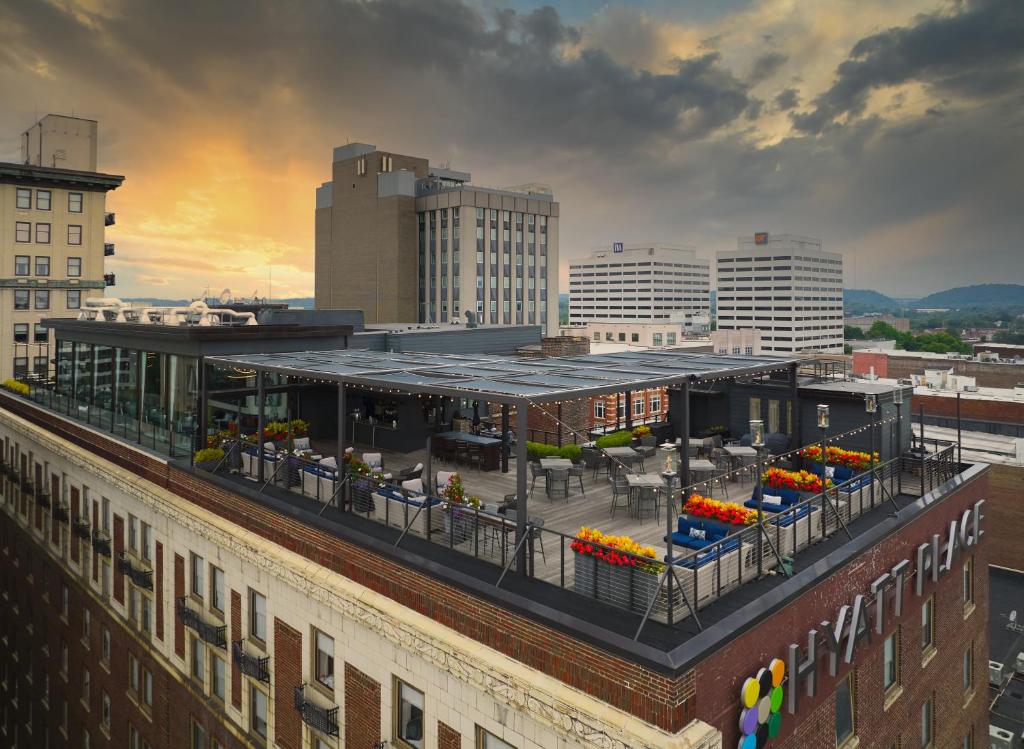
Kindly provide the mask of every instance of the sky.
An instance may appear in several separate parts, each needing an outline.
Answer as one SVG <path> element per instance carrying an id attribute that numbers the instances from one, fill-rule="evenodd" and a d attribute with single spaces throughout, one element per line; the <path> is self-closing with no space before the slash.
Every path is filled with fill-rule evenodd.
<path id="1" fill-rule="evenodd" d="M 559 201 L 563 291 L 568 260 L 615 241 L 656 241 L 694 246 L 707 259 L 755 231 L 812 235 L 845 257 L 845 285 L 906 297 L 971 283 L 1024 282 L 1024 3 L 1019 0 L 717 0 L 569 0 L 546 5 L 519 0 L 176 0 L 0 0 L 0 160 L 18 161 L 18 135 L 44 113 L 72 114 L 100 121 L 100 170 L 127 176 L 107 204 L 119 217 L 107 236 L 119 249 L 109 263 L 120 296 L 192 297 L 230 287 L 236 295 L 312 295 L 314 190 L 330 176 L 331 147 L 357 140 L 468 171 L 481 186 L 547 183 Z"/>

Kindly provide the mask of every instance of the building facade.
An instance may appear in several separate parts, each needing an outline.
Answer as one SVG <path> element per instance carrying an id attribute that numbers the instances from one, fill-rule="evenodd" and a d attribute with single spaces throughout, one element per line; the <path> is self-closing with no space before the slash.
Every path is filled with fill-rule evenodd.
<path id="1" fill-rule="evenodd" d="M 802 352 L 843 353 L 843 260 L 840 254 L 822 251 L 820 239 L 785 234 L 756 233 L 753 237 L 738 238 L 738 249 L 717 252 L 717 329 L 734 330 L 754 327 L 762 332 L 762 350 L 768 353 L 797 353 Z"/>
<path id="2" fill-rule="evenodd" d="M 619 322 L 677 322 L 689 330 L 706 331 L 710 321 L 710 278 L 709 263 L 697 257 L 694 249 L 660 244 L 617 244 L 609 248 L 595 249 L 588 257 L 571 263 L 569 267 L 569 324 L 578 326 L 592 321 Z"/>
<path id="3" fill-rule="evenodd" d="M 752 328 L 742 329 L 720 329 L 710 332 L 713 352 L 720 354 L 743 355 L 760 355 L 762 351 L 762 331 Z"/>
<path id="4" fill-rule="evenodd" d="M 473 186 L 468 173 L 430 166 L 426 159 L 382 153 L 363 143 L 335 149 L 333 180 L 317 190 L 316 237 L 316 307 L 345 307 L 363 309 L 368 323 L 389 322 L 446 323 L 465 320 L 467 311 L 484 325 L 538 325 L 552 333 L 558 324 L 558 206 L 548 189 L 536 184 L 500 190 Z"/>
<path id="5" fill-rule="evenodd" d="M 105 286 L 113 284 L 113 276 L 104 273 L 104 257 L 113 253 L 114 246 L 105 242 L 105 227 L 114 223 L 114 215 L 106 211 L 106 193 L 122 184 L 124 177 L 96 172 L 96 122 L 49 114 L 22 135 L 22 164 L 0 163 L 0 307 L 4 323 L 0 329 L 0 380 L 32 373 L 46 376 L 49 371 L 49 334 L 41 322 L 42 318 L 75 316 L 87 298 L 103 295 Z"/>

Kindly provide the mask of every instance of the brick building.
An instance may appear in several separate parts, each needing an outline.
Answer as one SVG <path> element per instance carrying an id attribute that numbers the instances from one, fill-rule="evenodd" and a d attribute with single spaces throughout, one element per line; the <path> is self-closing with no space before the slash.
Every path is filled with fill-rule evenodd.
<path id="1" fill-rule="evenodd" d="M 869 350 L 854 350 L 852 368 L 853 375 L 867 375 L 872 371 L 880 378 L 899 379 L 909 378 L 913 375 L 923 375 L 926 370 L 947 370 L 958 376 L 975 377 L 978 387 L 1011 388 L 1024 381 L 1024 363 L 1012 361 L 983 361 L 970 358 L 952 358 L 946 355 L 925 352 Z"/>
<path id="2" fill-rule="evenodd" d="M 3 743 L 8 746 L 219 747 L 466 749 L 534 749 L 578 746 L 710 749 L 738 745 L 741 717 L 780 747 L 820 747 L 842 735 L 842 747 L 917 746 L 923 725 L 935 746 L 980 745 L 984 734 L 988 541 L 984 502 L 989 486 L 986 466 L 953 464 L 950 449 L 920 465 L 919 485 L 886 472 L 877 502 L 849 492 L 834 516 L 822 499 L 806 513 L 815 520 L 771 525 L 774 540 L 792 559 L 793 571 L 762 575 L 748 534 L 710 563 L 694 554 L 678 565 L 678 619 L 645 618 L 635 607 L 619 608 L 531 572 L 543 552 L 529 548 L 531 563 L 500 579 L 501 566 L 338 507 L 312 505 L 281 488 L 261 486 L 238 475 L 210 474 L 145 450 L 33 400 L 0 392 L 0 554 L 2 673 Z M 763 666 L 793 658 L 781 685 L 791 703 L 752 702 L 766 713 L 741 713 L 741 692 Z M 811 636 L 818 657 L 801 652 Z M 548 560 L 560 557 L 557 545 L 546 550 Z M 814 695 L 804 696 L 813 671 Z"/>

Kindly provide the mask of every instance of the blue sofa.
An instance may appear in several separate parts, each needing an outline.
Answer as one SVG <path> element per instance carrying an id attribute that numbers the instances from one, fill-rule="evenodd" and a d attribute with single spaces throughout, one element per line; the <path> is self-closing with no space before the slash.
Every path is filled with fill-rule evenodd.
<path id="1" fill-rule="evenodd" d="M 809 504 L 805 504 L 785 514 L 771 520 L 769 524 L 784 528 L 790 526 L 797 521 L 807 516 L 813 512 L 821 511 L 819 507 Z"/>
<path id="2" fill-rule="evenodd" d="M 737 537 L 726 541 L 709 551 L 682 559 L 678 559 L 675 563 L 676 566 L 686 569 L 696 569 L 702 567 L 739 548 L 741 543 Z"/>
<path id="3" fill-rule="evenodd" d="M 780 488 L 770 488 L 764 487 L 762 490 L 762 496 L 777 496 L 783 501 L 779 503 L 764 500 L 762 504 L 763 511 L 776 513 L 784 511 L 794 504 L 800 502 L 800 493 L 795 490 Z M 752 495 L 751 499 L 744 503 L 744 507 L 757 510 L 757 505 L 756 496 Z"/>
<path id="4" fill-rule="evenodd" d="M 826 466 L 834 469 L 831 479 L 834 484 L 839 484 L 848 481 L 858 474 L 854 470 L 843 466 Z M 808 465 L 807 470 L 812 473 L 820 477 L 823 473 L 821 463 L 814 462 Z"/>
<path id="5" fill-rule="evenodd" d="M 712 520 L 691 518 L 686 516 L 679 516 L 677 523 L 677 531 L 673 533 L 671 537 L 674 544 L 697 550 L 705 548 L 729 536 L 730 528 L 724 524 L 716 522 Z M 689 535 L 692 528 L 704 532 L 706 538 L 700 539 Z"/>

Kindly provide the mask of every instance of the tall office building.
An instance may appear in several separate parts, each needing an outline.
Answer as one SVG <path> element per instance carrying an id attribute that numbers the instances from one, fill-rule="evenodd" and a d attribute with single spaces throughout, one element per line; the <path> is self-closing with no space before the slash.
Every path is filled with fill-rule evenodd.
<path id="1" fill-rule="evenodd" d="M 86 298 L 103 295 L 104 287 L 113 283 L 113 276 L 104 272 L 104 256 L 113 254 L 114 246 L 105 242 L 105 227 L 114 223 L 114 214 L 106 212 L 105 194 L 121 185 L 124 177 L 97 172 L 97 125 L 95 121 L 49 114 L 21 135 L 21 163 L 0 163 L 0 308 L 5 325 L 0 326 L 0 380 L 32 373 L 47 374 L 49 366 L 48 331 L 39 323 L 45 317 L 75 316 Z"/>
<path id="2" fill-rule="evenodd" d="M 612 247 L 595 249 L 587 258 L 570 264 L 569 321 L 571 325 L 582 325 L 592 321 L 613 322 L 673 321 L 691 329 L 706 329 L 710 321 L 710 274 L 708 261 L 697 258 L 694 249 L 660 244 L 641 244 L 625 245 L 616 242 Z"/>
<path id="3" fill-rule="evenodd" d="M 558 325 L 558 204 L 548 189 L 535 183 L 501 190 L 471 185 L 471 174 L 429 165 L 427 159 L 381 152 L 374 146 L 356 143 L 334 149 L 333 179 L 318 188 L 316 199 L 316 308 L 344 307 L 362 309 L 369 323 L 395 322 L 448 323 L 473 312 L 480 324 L 536 324 L 553 334 Z"/>
<path id="4" fill-rule="evenodd" d="M 761 231 L 750 237 L 738 238 L 738 250 L 717 252 L 717 329 L 722 330 L 756 329 L 762 331 L 762 350 L 766 352 L 787 353 L 806 352 L 841 353 L 843 349 L 843 260 L 840 254 L 822 251 L 820 239 L 787 234 L 773 235 Z"/>

